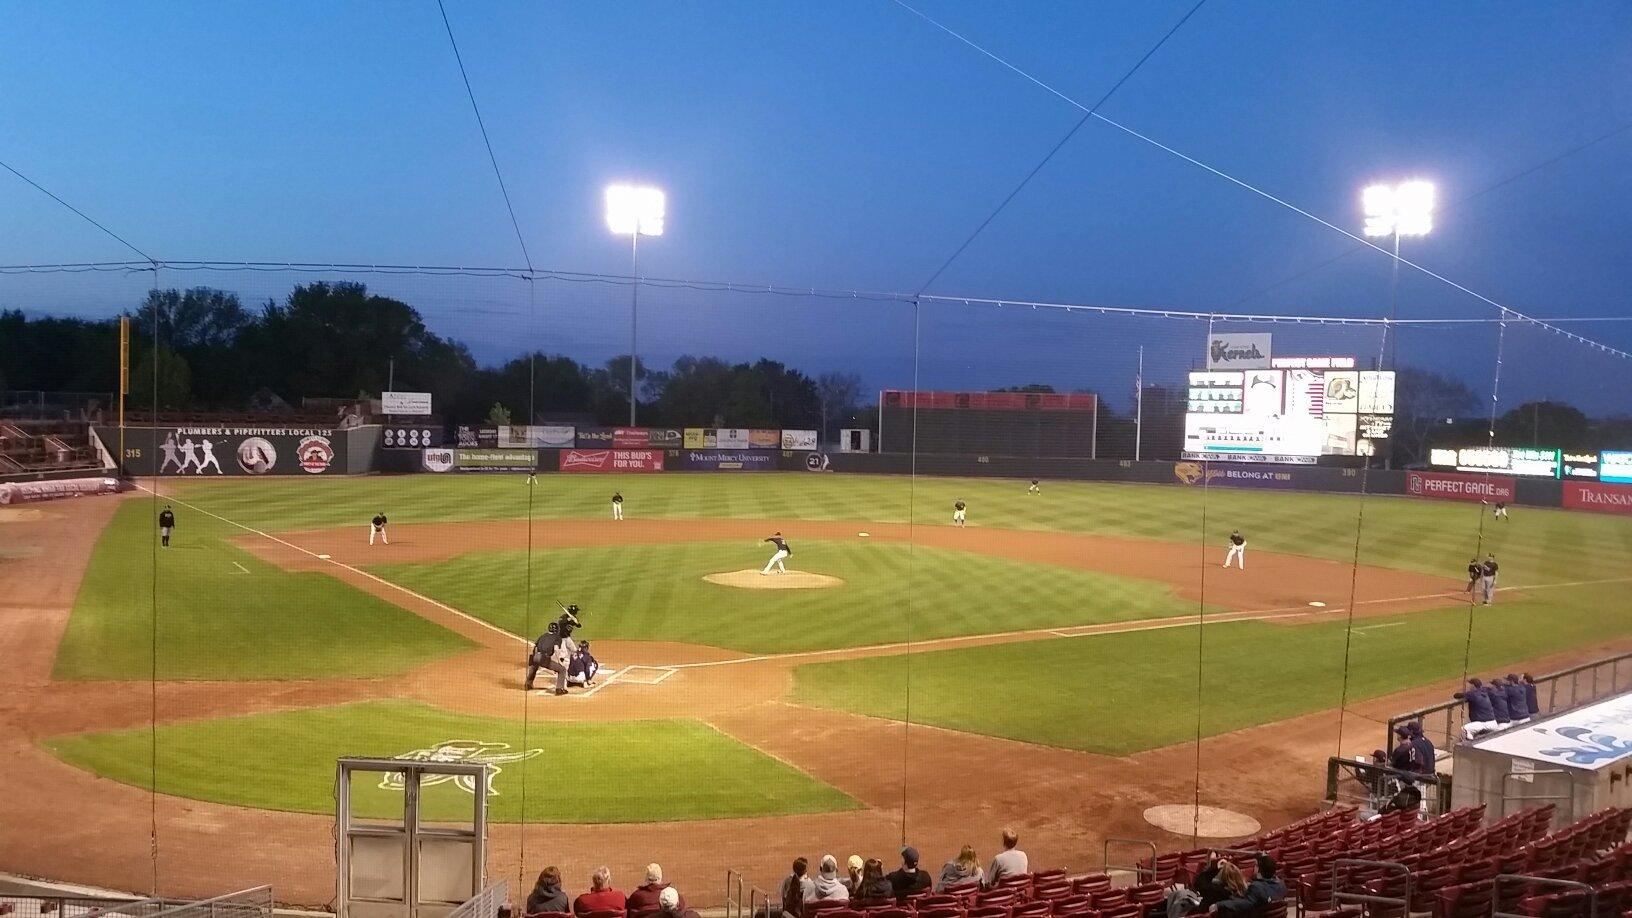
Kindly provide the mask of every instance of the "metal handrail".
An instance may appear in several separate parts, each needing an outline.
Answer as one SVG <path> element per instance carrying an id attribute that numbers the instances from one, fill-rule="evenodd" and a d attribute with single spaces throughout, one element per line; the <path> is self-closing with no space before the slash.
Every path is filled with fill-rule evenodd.
<path id="1" fill-rule="evenodd" d="M 744 882 L 743 876 L 740 872 L 729 868 L 726 872 L 726 886 L 724 903 L 725 909 L 725 918 L 743 918 L 744 904 L 743 900 Z M 736 908 L 734 914 L 732 908 L 733 904 Z"/>
<path id="2" fill-rule="evenodd" d="M 1529 918 L 1523 914 L 1500 911 L 1500 890 L 1504 881 L 1520 880 L 1529 883 L 1556 886 L 1583 891 L 1587 894 L 1587 909 L 1585 914 L 1590 918 L 1596 918 L 1597 889 L 1583 882 L 1525 875 L 1499 874 L 1494 880 L 1495 895 L 1492 904 L 1492 918 Z"/>
<path id="3" fill-rule="evenodd" d="M 1452 776 L 1406 771 L 1383 765 L 1332 755 L 1328 760 L 1325 804 L 1330 808 L 1339 804 L 1339 769 L 1347 769 L 1355 773 L 1356 780 L 1362 780 L 1359 771 L 1387 777 L 1433 790 L 1433 794 L 1424 793 L 1424 801 L 1431 801 L 1431 815 L 1443 815 L 1450 810 L 1451 788 L 1454 780 Z"/>
<path id="4" fill-rule="evenodd" d="M 1352 858 L 1340 858 L 1333 861 L 1333 902 L 1340 905 L 1347 903 L 1362 903 L 1370 905 L 1393 905 L 1401 907 L 1401 916 L 1409 915 L 1411 911 L 1413 877 L 1410 868 L 1399 862 Z M 1343 892 L 1339 878 L 1339 870 L 1345 867 L 1379 867 L 1389 870 L 1397 870 L 1404 878 L 1405 885 L 1403 898 L 1379 896 L 1368 893 L 1357 893 Z"/>
<path id="5" fill-rule="evenodd" d="M 1158 853 L 1157 846 L 1149 840 L 1109 837 L 1104 840 L 1102 847 L 1102 870 L 1108 873 L 1111 869 L 1130 870 L 1142 883 L 1146 872 L 1154 878 L 1155 870 L 1155 860 Z M 1137 859 L 1130 865 L 1112 865 L 1109 860 L 1109 851 L 1112 843 L 1143 846 L 1149 848 L 1151 859 L 1151 867 L 1148 871 L 1144 868 L 1139 867 Z"/>
<path id="6" fill-rule="evenodd" d="M 1610 668 L 1610 682 L 1608 694 L 1614 694 L 1621 689 L 1620 664 L 1632 659 L 1632 651 L 1542 675 L 1534 680 L 1539 694 L 1544 686 L 1547 690 L 1547 699 L 1543 713 L 1547 714 L 1561 710 L 1557 690 L 1560 682 L 1592 670 L 1594 680 L 1591 696 L 1592 701 L 1602 697 L 1599 690 L 1598 670 L 1606 666 Z M 1455 712 L 1463 708 L 1464 702 L 1454 699 L 1393 716 L 1386 723 L 1383 748 L 1388 748 L 1393 741 L 1394 729 L 1401 724 L 1424 719 L 1436 714 L 1445 714 L 1447 744 L 1456 731 L 1451 727 Z M 1575 706 L 1582 701 L 1572 685 L 1569 701 L 1561 707 L 1565 709 Z"/>
<path id="7" fill-rule="evenodd" d="M 765 906 L 764 918 L 771 918 L 769 897 L 767 892 L 755 886 L 749 886 L 749 918 L 756 918 L 760 913 L 755 902 L 763 902 Z"/>

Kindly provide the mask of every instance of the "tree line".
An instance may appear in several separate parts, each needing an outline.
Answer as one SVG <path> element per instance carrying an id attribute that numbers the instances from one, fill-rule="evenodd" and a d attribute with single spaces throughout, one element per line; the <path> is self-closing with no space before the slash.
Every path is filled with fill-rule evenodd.
<path id="1" fill-rule="evenodd" d="M 628 421 L 630 356 L 621 354 L 596 367 L 566 356 L 537 352 L 521 355 L 495 366 L 479 366 L 466 345 L 428 329 L 417 309 L 399 300 L 370 293 L 364 284 L 319 282 L 297 286 L 282 302 L 268 301 L 256 309 L 246 307 L 235 293 L 204 287 L 152 291 L 133 313 L 129 409 L 234 410 L 302 405 L 305 399 L 371 399 L 386 388 L 431 392 L 438 414 L 451 423 L 477 424 L 494 417 L 573 420 L 612 426 Z M 862 409 L 861 379 L 850 372 L 810 375 L 769 358 L 737 363 L 710 356 L 683 356 L 664 369 L 637 362 L 635 375 L 641 424 L 835 430 L 854 421 Z M 117 386 L 118 319 L 30 318 L 13 309 L 0 312 L 0 389 L 113 393 Z"/>

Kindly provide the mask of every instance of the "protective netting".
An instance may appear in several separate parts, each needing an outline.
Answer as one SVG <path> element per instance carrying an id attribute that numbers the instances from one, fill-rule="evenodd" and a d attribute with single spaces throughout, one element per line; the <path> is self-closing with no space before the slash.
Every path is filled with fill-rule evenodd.
<path id="1" fill-rule="evenodd" d="M 178 896 L 271 881 L 290 902 L 322 906 L 333 896 L 332 761 L 346 754 L 494 763 L 488 872 L 519 900 L 549 864 L 578 892 L 602 864 L 626 890 L 656 861 L 694 904 L 710 904 L 727 867 L 770 890 L 794 855 L 879 856 L 911 843 L 936 867 L 970 843 L 984 859 L 1011 825 L 1037 865 L 1098 869 L 1106 839 L 1147 839 L 1166 849 L 1206 843 L 1207 826 L 1164 832 L 1142 818 L 1155 805 L 1222 807 L 1273 827 L 1318 808 L 1328 756 L 1371 757 L 1394 714 L 1448 699 L 1466 679 L 1553 670 L 1629 648 L 1627 574 L 1632 545 L 1617 450 L 1632 450 L 1627 357 L 1480 304 L 1428 315 L 1405 284 L 1389 325 L 1386 266 L 1377 266 L 1378 310 L 1354 319 L 1264 317 L 783 289 L 562 274 L 190 264 L 136 270 L 0 274 L 0 308 L 31 311 L 1 320 L 6 420 L 60 439 L 85 418 L 137 479 L 130 496 L 37 505 L 54 527 L 5 524 L 12 682 L 4 809 L 8 869 Z M 548 668 L 524 691 L 530 648 L 567 605 L 604 672 L 557 698 Z M 133 316 L 125 426 L 117 418 L 118 326 L 37 321 L 35 313 L 103 315 Z M 355 787 L 363 817 L 391 819 L 401 788 Z M 384 392 L 429 394 L 431 415 L 383 415 Z M 468 789 L 448 780 L 422 802 L 454 813 Z M 1610 323 L 1564 326 L 1588 339 L 1614 339 Z M 1466 568 L 1496 561 L 1490 596 Z M 166 507 L 177 520 L 168 546 L 156 532 Z M 792 553 L 764 574 L 780 536 Z"/>

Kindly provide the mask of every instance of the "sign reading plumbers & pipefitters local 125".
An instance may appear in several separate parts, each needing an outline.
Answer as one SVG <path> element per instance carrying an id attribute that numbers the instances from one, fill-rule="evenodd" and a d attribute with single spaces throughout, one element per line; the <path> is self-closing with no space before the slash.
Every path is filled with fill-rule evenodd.
<path id="1" fill-rule="evenodd" d="M 1271 367 L 1271 333 L 1213 333 L 1208 338 L 1206 369 L 1211 370 L 1261 369 Z"/>

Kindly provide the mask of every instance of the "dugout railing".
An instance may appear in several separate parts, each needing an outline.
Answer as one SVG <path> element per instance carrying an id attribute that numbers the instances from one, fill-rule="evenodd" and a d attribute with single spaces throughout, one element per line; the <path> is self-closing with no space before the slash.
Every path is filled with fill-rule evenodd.
<path id="1" fill-rule="evenodd" d="M 1536 677 L 1537 699 L 1544 715 L 1569 709 L 1618 694 L 1632 686 L 1632 651 Z M 1392 748 L 1396 727 L 1415 721 L 1422 722 L 1424 733 L 1440 748 L 1448 748 L 1463 740 L 1462 729 L 1466 723 L 1466 709 L 1464 701 L 1453 699 L 1393 716 L 1387 721 L 1382 749 Z"/>
<path id="2" fill-rule="evenodd" d="M 1447 775 L 1411 772 L 1373 763 L 1367 760 L 1333 756 L 1328 758 L 1324 806 L 1328 809 L 1338 806 L 1349 805 L 1375 812 L 1407 784 L 1415 786 L 1422 791 L 1424 812 L 1432 816 L 1443 815 L 1451 810 L 1451 793 L 1453 778 Z"/>

